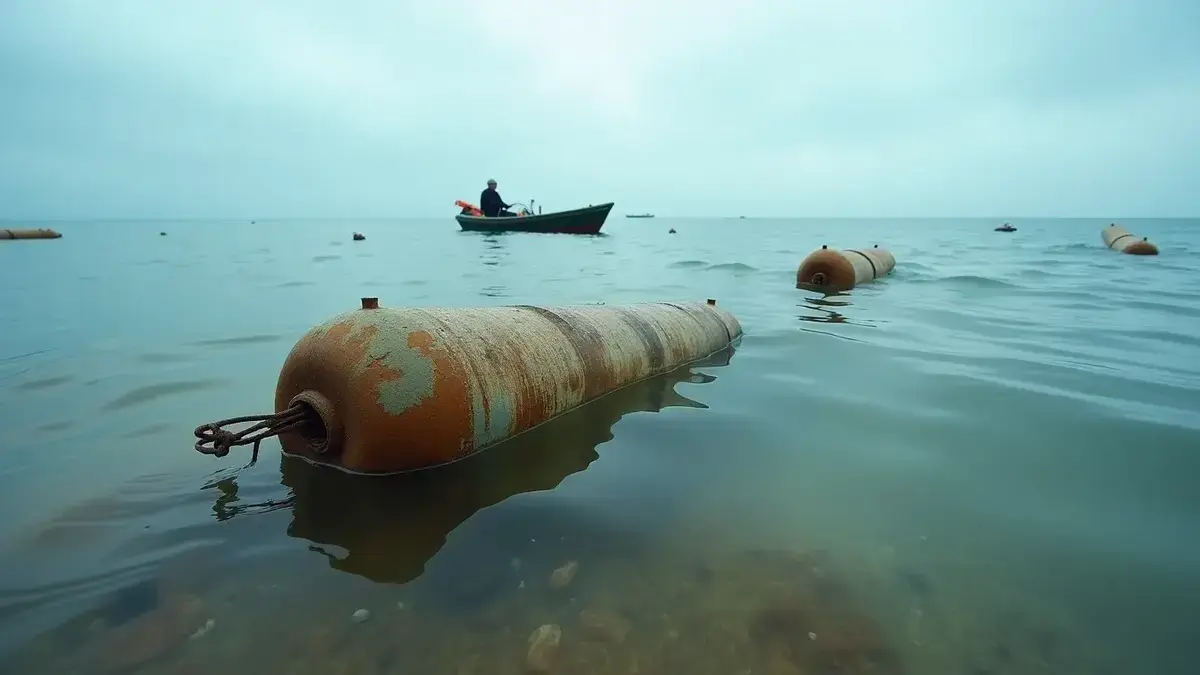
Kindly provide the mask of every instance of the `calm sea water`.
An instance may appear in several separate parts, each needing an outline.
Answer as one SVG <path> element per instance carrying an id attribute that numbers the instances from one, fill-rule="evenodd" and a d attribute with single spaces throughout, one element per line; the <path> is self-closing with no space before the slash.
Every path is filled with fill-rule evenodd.
<path id="1" fill-rule="evenodd" d="M 1200 221 L 1125 221 L 1123 225 L 1160 243 L 1161 257 L 1140 258 L 1112 253 L 1099 242 L 1103 220 L 1016 221 L 1017 234 L 993 233 L 991 220 L 611 220 L 603 237 L 466 234 L 445 220 L 57 223 L 62 240 L 0 243 L 0 670 L 6 673 L 516 673 L 525 670 L 529 635 L 544 623 L 562 627 L 555 672 L 633 673 L 1195 673 L 1200 604 Z M 277 369 L 294 341 L 313 324 L 356 305 L 367 294 L 387 305 L 453 306 L 716 299 L 740 318 L 747 334 L 737 353 L 629 388 L 453 468 L 385 479 L 353 477 L 282 459 L 273 440 L 251 468 L 246 447 L 218 460 L 192 451 L 192 428 L 220 417 L 270 411 Z M 829 299 L 793 288 L 796 264 L 819 245 L 890 247 L 899 264 L 890 278 Z M 551 573 L 574 560 L 577 572 L 566 588 L 553 588 Z"/>

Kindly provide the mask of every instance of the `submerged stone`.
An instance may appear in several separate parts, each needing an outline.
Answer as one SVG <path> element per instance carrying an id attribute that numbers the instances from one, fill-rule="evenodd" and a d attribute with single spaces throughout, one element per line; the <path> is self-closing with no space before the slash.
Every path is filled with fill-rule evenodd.
<path id="1" fill-rule="evenodd" d="M 544 673 L 552 671 L 560 645 L 562 632 L 558 625 L 548 624 L 539 627 L 533 631 L 528 640 L 528 648 L 526 658 L 526 665 L 528 669 L 534 672 Z"/>

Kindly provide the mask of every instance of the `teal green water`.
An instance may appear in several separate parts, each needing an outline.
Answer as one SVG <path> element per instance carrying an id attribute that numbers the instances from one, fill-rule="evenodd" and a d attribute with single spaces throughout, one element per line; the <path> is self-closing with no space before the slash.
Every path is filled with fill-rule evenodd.
<path id="1" fill-rule="evenodd" d="M 526 668 L 527 637 L 543 623 L 562 627 L 555 672 L 600 673 L 1194 673 L 1200 604 L 1200 220 L 1122 221 L 1161 246 L 1158 258 L 1123 256 L 1102 247 L 1099 220 L 1021 220 L 1015 234 L 993 233 L 991 220 L 613 220 L 603 237 L 465 234 L 452 221 L 60 223 L 61 241 L 0 242 L 0 668 L 4 673 L 517 673 Z M 553 304 L 715 299 L 741 319 L 747 335 L 736 353 L 622 391 L 464 463 L 403 478 L 364 479 L 281 460 L 274 440 L 252 468 L 245 447 L 220 460 L 193 452 L 192 428 L 220 417 L 270 411 L 278 366 L 303 331 L 368 295 L 387 305 Z M 829 299 L 793 288 L 796 264 L 818 246 L 887 246 L 899 262 L 890 278 Z M 551 572 L 572 560 L 579 568 L 567 588 L 550 588 Z"/>

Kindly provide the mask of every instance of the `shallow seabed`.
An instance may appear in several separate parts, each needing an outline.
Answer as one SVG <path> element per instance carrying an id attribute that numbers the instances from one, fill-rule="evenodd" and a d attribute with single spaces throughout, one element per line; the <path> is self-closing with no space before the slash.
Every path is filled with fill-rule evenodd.
<path id="1" fill-rule="evenodd" d="M 1015 221 L 1018 233 L 992 233 L 993 221 L 613 220 L 602 237 L 465 234 L 445 221 L 56 223 L 64 239 L 0 245 L 0 562 L 0 673 L 516 673 L 538 668 L 556 673 L 896 674 L 1195 673 L 1193 627 L 1200 624 L 1200 500 L 1195 489 L 1200 454 L 1200 221 L 1124 221 L 1125 227 L 1160 243 L 1159 258 L 1122 257 L 1099 244 L 1103 220 Z M 300 333 L 370 294 L 389 306 L 716 300 L 740 318 L 747 333 L 738 351 L 626 388 L 465 462 L 419 474 L 373 479 L 345 475 L 281 457 L 273 440 L 253 467 L 244 448 L 221 460 L 193 452 L 191 430 L 202 422 L 269 409 L 278 367 Z M 890 279 L 825 298 L 793 287 L 794 267 L 814 247 L 877 244 L 894 251 L 899 265 Z"/>

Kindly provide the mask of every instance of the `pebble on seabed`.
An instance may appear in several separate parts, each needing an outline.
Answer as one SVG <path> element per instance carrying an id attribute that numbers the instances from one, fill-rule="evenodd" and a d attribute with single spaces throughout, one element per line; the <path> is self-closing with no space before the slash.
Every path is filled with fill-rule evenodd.
<path id="1" fill-rule="evenodd" d="M 622 644 L 632 628 L 632 624 L 618 613 L 601 609 L 583 609 L 579 615 L 579 623 L 584 634 L 596 639 Z"/>
<path id="2" fill-rule="evenodd" d="M 191 639 L 200 639 L 215 627 L 215 619 L 209 618 L 204 625 L 199 628 L 191 635 Z"/>
<path id="3" fill-rule="evenodd" d="M 577 561 L 573 560 L 554 570 L 550 577 L 549 584 L 551 588 L 558 589 L 564 588 L 570 584 L 577 572 L 579 565 Z"/>
<path id="4" fill-rule="evenodd" d="M 554 624 L 547 624 L 539 627 L 533 631 L 528 640 L 529 646 L 526 657 L 526 664 L 528 669 L 535 672 L 548 672 L 552 669 L 560 643 L 562 634 L 561 628 Z"/>
<path id="5" fill-rule="evenodd" d="M 364 622 L 369 618 L 370 614 L 367 609 L 358 609 L 351 615 L 351 620 L 356 623 L 360 623 Z"/>

